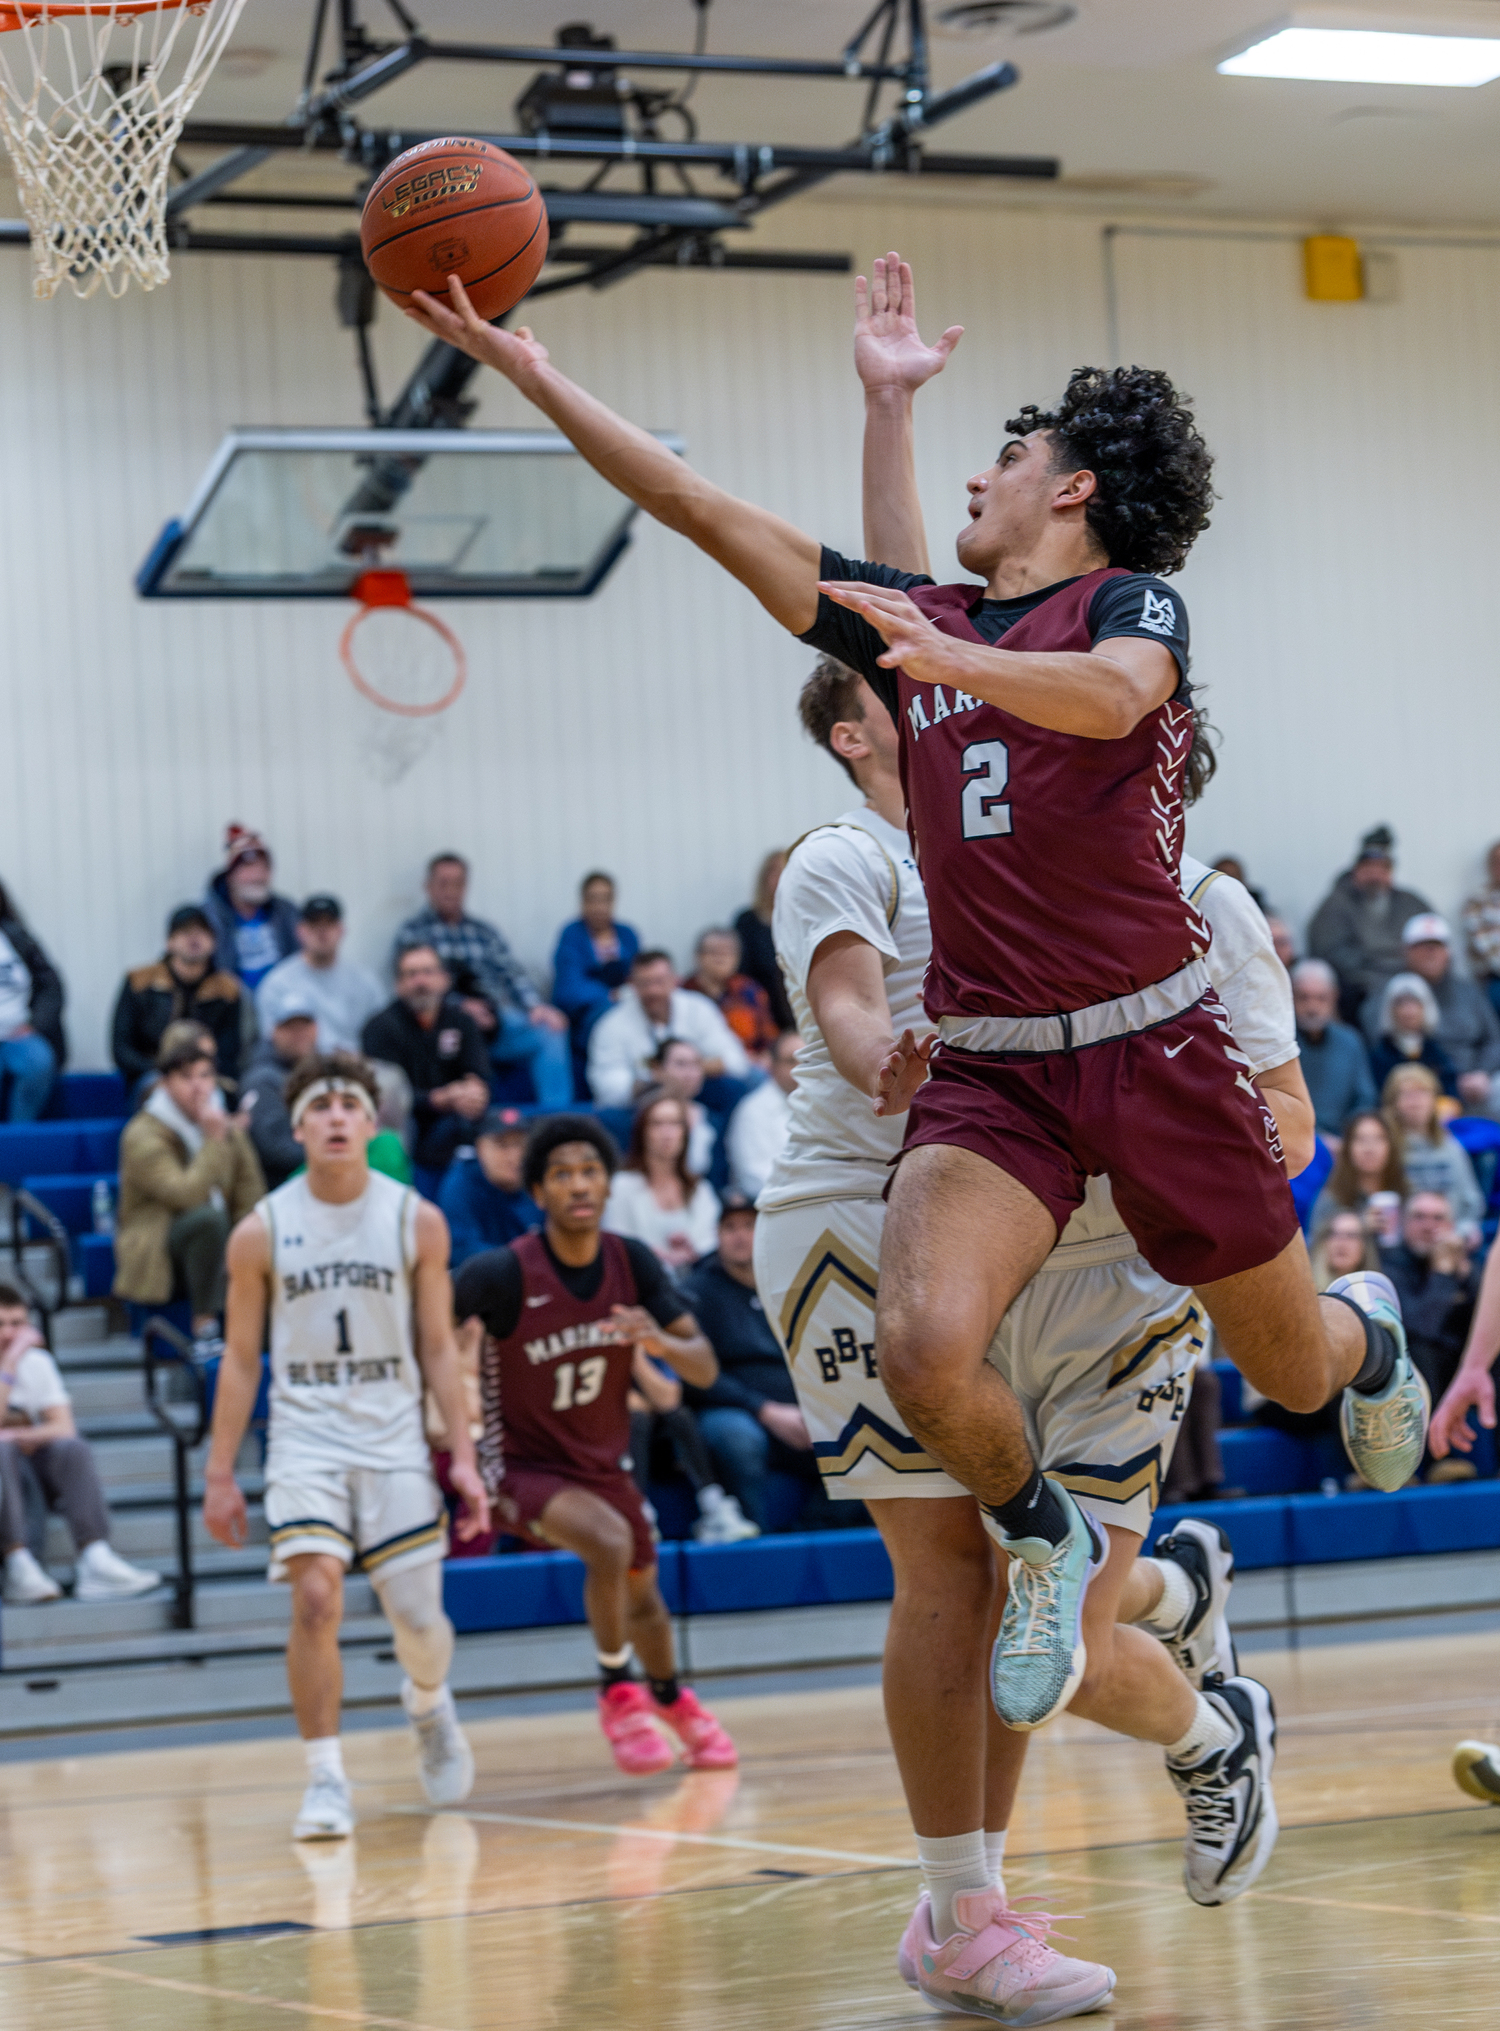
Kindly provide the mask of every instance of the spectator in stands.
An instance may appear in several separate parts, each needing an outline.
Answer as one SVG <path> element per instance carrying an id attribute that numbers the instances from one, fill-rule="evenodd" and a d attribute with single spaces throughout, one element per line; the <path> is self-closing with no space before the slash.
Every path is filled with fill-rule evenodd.
<path id="1" fill-rule="evenodd" d="M 1314 1204 L 1310 1225 L 1315 1233 L 1337 1212 L 1350 1209 L 1364 1218 L 1370 1198 L 1377 1193 L 1393 1193 L 1404 1199 L 1409 1189 L 1398 1146 L 1382 1113 L 1373 1110 L 1357 1113 L 1346 1123 L 1340 1148 L 1327 1184 Z"/>
<path id="2" fill-rule="evenodd" d="M 805 1487 L 803 1510 L 793 1529 L 857 1525 L 869 1521 L 862 1502 L 829 1502 L 823 1491 L 809 1433 L 800 1412 L 788 1368 L 756 1290 L 753 1261 L 756 1214 L 753 1205 L 727 1204 L 718 1218 L 716 1251 L 700 1262 L 683 1287 L 706 1309 L 700 1324 L 719 1357 L 719 1374 L 713 1385 L 686 1390 L 721 1479 L 747 1515 L 764 1529 L 767 1523 L 767 1475 L 772 1468 L 796 1476 Z"/>
<path id="3" fill-rule="evenodd" d="M 1337 1020 L 1338 982 L 1332 967 L 1325 960 L 1310 958 L 1298 962 L 1291 971 L 1301 1065 L 1313 1103 L 1317 1128 L 1324 1137 L 1336 1142 L 1348 1117 L 1357 1110 L 1369 1111 L 1375 1107 L 1377 1094 L 1364 1041 L 1357 1030 Z"/>
<path id="4" fill-rule="evenodd" d="M 240 1070 L 243 990 L 237 974 L 214 966 L 216 935 L 206 909 L 196 903 L 174 909 L 168 921 L 165 948 L 161 960 L 128 972 L 117 995 L 112 1022 L 112 1056 L 136 1105 L 157 1078 L 156 1061 L 164 1032 L 172 1024 L 188 1020 L 207 1029 L 214 1039 L 219 1072 L 233 1087 Z"/>
<path id="5" fill-rule="evenodd" d="M 425 888 L 427 904 L 400 927 L 396 940 L 396 958 L 413 946 L 430 946 L 447 970 L 467 1016 L 478 1028 L 495 1065 L 527 1067 L 539 1105 L 548 1112 L 568 1109 L 574 1099 L 567 1016 L 542 998 L 497 926 L 465 913 L 469 865 L 461 855 L 443 851 L 428 863 Z"/>
<path id="6" fill-rule="evenodd" d="M 283 1096 L 287 1079 L 299 1061 L 319 1048 L 319 1023 L 310 1005 L 288 994 L 280 998 L 281 1014 L 269 1033 L 255 1046 L 242 1083 L 240 1106 L 269 1187 L 273 1191 L 302 1167 L 306 1155 L 293 1134 L 290 1115 Z"/>
<path id="7" fill-rule="evenodd" d="M 1439 1401 L 1458 1369 L 1473 1313 L 1478 1284 L 1464 1240 L 1455 1225 L 1448 1200 L 1442 1193 L 1417 1187 L 1404 1205 L 1400 1244 L 1380 1250 L 1380 1265 L 1397 1289 L 1410 1356 L 1428 1384 L 1434 1404 Z M 1454 1459 L 1430 1471 L 1429 1479 L 1472 1478 L 1473 1463 Z"/>
<path id="8" fill-rule="evenodd" d="M 775 893 L 787 859 L 786 851 L 778 848 L 766 855 L 757 873 L 753 903 L 736 917 L 733 925 L 741 941 L 740 969 L 765 988 L 778 1032 L 796 1026 L 777 959 L 771 927 Z"/>
<path id="9" fill-rule="evenodd" d="M 1400 932 L 1408 919 L 1431 908 L 1418 893 L 1394 887 L 1394 834 L 1383 824 L 1363 837 L 1355 864 L 1341 874 L 1312 919 L 1308 935 L 1309 952 L 1330 962 L 1341 983 L 1340 1013 L 1347 1022 L 1355 1022 L 1369 993 L 1405 964 Z"/>
<path id="10" fill-rule="evenodd" d="M 297 949 L 297 909 L 290 899 L 273 893 L 271 852 L 258 833 L 233 823 L 226 830 L 224 867 L 210 882 L 203 903 L 216 935 L 215 965 L 218 970 L 237 975 L 251 996 L 272 968 Z"/>
<path id="11" fill-rule="evenodd" d="M 687 990 L 702 994 L 716 1005 L 754 1063 L 765 1065 L 779 1033 L 765 989 L 741 969 L 741 941 L 737 931 L 714 927 L 701 934 L 695 953 L 695 971 L 683 984 Z"/>
<path id="12" fill-rule="evenodd" d="M 1311 1260 L 1316 1289 L 1323 1292 L 1337 1277 L 1380 1268 L 1379 1247 L 1361 1215 L 1351 1210 L 1341 1210 L 1328 1217 L 1314 1233 L 1311 1250 Z"/>
<path id="13" fill-rule="evenodd" d="M 542 1214 L 522 1181 L 522 1164 L 529 1125 L 515 1108 L 490 1108 L 475 1125 L 473 1152 L 461 1151 L 444 1176 L 437 1201 L 450 1226 L 452 1269 L 486 1249 L 505 1246 L 518 1236 L 541 1226 Z"/>
<path id="14" fill-rule="evenodd" d="M 1457 1094 L 1469 1112 L 1489 1112 L 1493 1077 L 1500 1068 L 1500 1020 L 1483 987 L 1460 975 L 1453 966 L 1451 928 L 1440 914 L 1428 912 L 1409 919 L 1402 932 L 1406 970 L 1425 982 L 1436 1006 L 1437 1021 L 1431 1037 L 1456 1071 Z"/>
<path id="15" fill-rule="evenodd" d="M 675 1095 L 656 1089 L 644 1095 L 636 1111 L 627 1155 L 613 1179 L 602 1222 L 606 1230 L 641 1240 L 671 1271 L 691 1266 L 714 1245 L 720 1202 L 711 1187 L 690 1169 L 687 1158 L 689 1125 L 686 1105 Z"/>
<path id="16" fill-rule="evenodd" d="M 266 1187 L 258 1157 L 240 1119 L 226 1114 L 215 1068 L 212 1039 L 195 1024 L 172 1025 L 164 1035 L 158 1063 L 159 1079 L 141 1110 L 128 1123 L 121 1138 L 114 1295 L 142 1305 L 159 1306 L 185 1297 L 190 1306 L 193 1335 L 205 1348 L 217 1335 L 223 1308 L 226 1244 L 230 1230 L 264 1195 Z"/>
<path id="17" fill-rule="evenodd" d="M 630 981 L 616 1004 L 595 1024 L 590 1041 L 587 1076 L 596 1102 L 602 1106 L 627 1106 L 649 1077 L 651 1059 L 669 1037 L 692 1042 L 703 1058 L 706 1086 L 704 1103 L 712 1113 L 727 1113 L 745 1091 L 744 1079 L 751 1068 L 743 1047 L 716 1006 L 704 996 L 678 986 L 672 959 L 664 950 L 639 951 L 631 967 Z"/>
<path id="18" fill-rule="evenodd" d="M 1447 1201 L 1454 1223 L 1472 1244 L 1477 1241 L 1484 1212 L 1484 1200 L 1468 1153 L 1447 1128 L 1439 1105 L 1443 1093 L 1437 1077 L 1424 1065 L 1410 1064 L 1395 1067 L 1384 1082 L 1381 1104 L 1403 1163 L 1411 1193 L 1440 1193 Z"/>
<path id="19" fill-rule="evenodd" d="M 1377 1088 L 1383 1088 L 1392 1068 L 1406 1064 L 1420 1064 L 1430 1070 L 1448 1095 L 1456 1095 L 1457 1077 L 1455 1066 L 1434 1035 L 1440 1018 L 1437 1003 L 1427 982 L 1419 975 L 1410 972 L 1394 975 L 1382 990 L 1377 1003 L 1371 1031 L 1370 1063 Z"/>
<path id="20" fill-rule="evenodd" d="M 415 1134 L 414 1161 L 428 1175 L 423 1184 L 435 1188 L 437 1174 L 445 1169 L 460 1144 L 472 1138 L 472 1126 L 490 1107 L 489 1058 L 479 1026 L 451 991 L 452 980 L 436 950 L 430 944 L 413 944 L 400 951 L 396 966 L 395 999 L 366 1023 L 361 1040 L 364 1055 L 396 1065 L 410 1083 Z"/>
<path id="21" fill-rule="evenodd" d="M 753 1205 L 767 1181 L 772 1168 L 785 1145 L 789 1127 L 789 1097 L 795 1085 L 795 1068 L 802 1041 L 794 1029 L 778 1037 L 770 1062 L 770 1077 L 746 1096 L 731 1115 L 726 1137 L 729 1170 L 735 1189 Z"/>
<path id="22" fill-rule="evenodd" d="M 692 1410 L 683 1405 L 683 1383 L 671 1370 L 636 1347 L 632 1383 L 628 1400 L 630 1415 L 630 1456 L 636 1485 L 649 1504 L 651 1479 L 678 1472 L 691 1488 L 698 1513 L 692 1536 L 701 1543 L 730 1543 L 760 1535 L 760 1527 L 745 1516 L 739 1504 L 722 1486 Z"/>
<path id="23" fill-rule="evenodd" d="M 728 1170 L 720 1154 L 718 1132 L 699 1098 L 705 1083 L 704 1061 L 696 1046 L 680 1038 L 667 1038 L 647 1063 L 652 1085 L 677 1097 L 686 1106 L 689 1124 L 688 1167 L 696 1176 L 708 1178 L 718 1191 L 721 1181 L 711 1174 L 722 1170 L 722 1182 L 728 1184 Z"/>
<path id="24" fill-rule="evenodd" d="M 1500 1013 L 1500 841 L 1491 847 L 1487 856 L 1487 879 L 1485 888 L 1469 898 L 1464 906 L 1463 919 L 1470 962 L 1476 979 L 1483 984 L 1495 1009 Z"/>
<path id="25" fill-rule="evenodd" d="M 1266 922 L 1271 933 L 1273 948 L 1278 958 L 1289 972 L 1298 962 L 1295 938 L 1289 925 L 1278 915 L 1266 913 Z"/>
<path id="26" fill-rule="evenodd" d="M 364 1027 L 386 999 L 372 972 L 341 955 L 344 927 L 342 905 L 336 897 L 322 892 L 306 899 L 298 915 L 296 934 L 300 951 L 277 964 L 256 989 L 256 1006 L 261 1034 L 268 1034 L 290 1009 L 311 1012 L 317 1023 L 317 1051 L 348 1051 L 357 1054 Z"/>
<path id="27" fill-rule="evenodd" d="M 580 888 L 581 916 L 562 927 L 553 956 L 553 1001 L 569 1019 L 576 1081 L 585 1074 L 588 1040 L 595 1023 L 611 1007 L 629 978 L 630 969 L 641 944 L 635 928 L 617 921 L 614 915 L 616 891 L 613 878 L 596 870 L 585 876 Z"/>
<path id="28" fill-rule="evenodd" d="M 78 1434 L 69 1397 L 58 1367 L 31 1320 L 26 1300 L 14 1287 L 0 1282 L 0 1551 L 4 1565 L 4 1601 L 12 1605 L 55 1600 L 62 1590 L 44 1569 L 45 1516 L 52 1509 L 63 1514 L 76 1551 L 75 1599 L 87 1602 L 120 1600 L 148 1592 L 160 1584 L 159 1574 L 127 1564 L 110 1546 L 110 1520 L 92 1450 Z M 44 1525 L 37 1542 L 29 1542 L 28 1510 Z"/>
<path id="29" fill-rule="evenodd" d="M 21 917 L 4 886 L 0 884 L 0 1098 L 3 1102 L 3 1119 L 14 1124 L 39 1119 L 67 1055 L 62 1020 L 65 996 L 62 980 L 44 950 Z"/>

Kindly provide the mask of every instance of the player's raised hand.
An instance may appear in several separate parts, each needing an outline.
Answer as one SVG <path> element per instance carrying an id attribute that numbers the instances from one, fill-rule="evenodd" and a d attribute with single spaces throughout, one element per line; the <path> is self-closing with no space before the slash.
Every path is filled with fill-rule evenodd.
<path id="1" fill-rule="evenodd" d="M 449 276 L 448 300 L 421 290 L 413 291 L 412 304 L 404 312 L 432 335 L 520 384 L 531 369 L 548 361 L 548 351 L 525 326 L 513 333 L 479 318 L 457 276 Z"/>
<path id="2" fill-rule="evenodd" d="M 856 277 L 855 366 L 861 382 L 868 392 L 891 389 L 913 392 L 942 370 L 963 333 L 963 326 L 949 327 L 933 345 L 924 344 L 917 327 L 912 268 L 894 252 L 875 260 L 872 281 Z"/>
<path id="3" fill-rule="evenodd" d="M 837 603 L 863 615 L 883 638 L 888 647 L 877 660 L 883 668 L 903 668 L 910 677 L 919 682 L 954 681 L 953 663 L 960 647 L 954 638 L 939 631 L 903 591 L 855 580 L 851 582 L 820 582 L 818 590 Z"/>
<path id="4" fill-rule="evenodd" d="M 874 1102 L 874 1113 L 882 1118 L 904 1112 L 928 1075 L 930 1057 L 937 1038 L 934 1032 L 917 1039 L 912 1030 L 906 1029 L 882 1063 L 877 1074 L 877 1092 Z"/>
<path id="5" fill-rule="evenodd" d="M 248 1543 L 249 1529 L 248 1511 L 244 1495 L 233 1477 L 210 1474 L 205 1477 L 204 1506 L 204 1523 L 210 1534 L 219 1542 L 233 1549 L 243 1548 Z"/>
<path id="6" fill-rule="evenodd" d="M 1477 1410 L 1480 1427 L 1494 1431 L 1497 1421 L 1495 1385 L 1488 1370 L 1460 1367 L 1431 1417 L 1428 1436 L 1429 1447 L 1435 1457 L 1443 1458 L 1452 1450 L 1467 1454 L 1472 1449 L 1475 1434 L 1467 1422 L 1469 1410 Z"/>
<path id="7" fill-rule="evenodd" d="M 462 1500 L 463 1508 L 455 1527 L 457 1538 L 466 1542 L 489 1534 L 491 1510 L 489 1495 L 483 1479 L 473 1464 L 451 1461 L 449 1471 L 449 1477 L 452 1487 Z"/>

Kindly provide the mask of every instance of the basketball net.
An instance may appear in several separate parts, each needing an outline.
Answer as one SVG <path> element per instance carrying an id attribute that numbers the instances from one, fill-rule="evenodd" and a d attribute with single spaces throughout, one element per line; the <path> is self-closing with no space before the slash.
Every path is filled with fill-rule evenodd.
<path id="1" fill-rule="evenodd" d="M 54 4 L 54 0 L 0 0 L 0 128 L 12 161 L 31 234 L 34 295 L 49 299 L 65 280 L 84 298 L 103 285 L 111 296 L 122 296 L 132 278 L 148 290 L 170 278 L 165 223 L 170 163 L 182 126 L 238 20 L 246 0 L 94 0 L 90 4 Z"/>
<path id="2" fill-rule="evenodd" d="M 361 703 L 364 732 L 361 752 L 374 779 L 390 786 L 405 776 L 431 747 L 441 726 L 440 717 L 461 695 L 468 675 L 463 643 L 439 616 L 413 603 L 405 574 L 397 570 L 367 569 L 350 588 L 360 607 L 343 628 L 339 654 Z"/>

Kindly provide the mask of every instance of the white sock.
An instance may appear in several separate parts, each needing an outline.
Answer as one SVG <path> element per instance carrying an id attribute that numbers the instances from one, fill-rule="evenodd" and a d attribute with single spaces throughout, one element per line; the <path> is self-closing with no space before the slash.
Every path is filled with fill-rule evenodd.
<path id="1" fill-rule="evenodd" d="M 311 1780 L 325 1775 L 339 1782 L 347 1782 L 342 1760 L 340 1736 L 305 1739 L 303 1744 L 306 1757 L 308 1775 Z"/>
<path id="2" fill-rule="evenodd" d="M 618 1671 L 623 1669 L 629 1664 L 632 1654 L 632 1646 L 628 1643 L 615 1653 L 607 1653 L 596 1649 L 596 1656 L 601 1669 L 608 1671 Z"/>
<path id="3" fill-rule="evenodd" d="M 992 1831 L 987 1829 L 984 1834 L 986 1862 L 992 1885 L 1004 1895 L 1003 1864 L 1009 1830 Z"/>
<path id="4" fill-rule="evenodd" d="M 1196 1697 L 1196 1709 L 1193 1722 L 1181 1738 L 1166 1748 L 1166 1756 L 1170 1762 L 1186 1766 L 1194 1766 L 1204 1761 L 1207 1756 L 1232 1745 L 1239 1734 L 1234 1723 L 1200 1693 Z"/>
<path id="5" fill-rule="evenodd" d="M 1170 1634 L 1181 1627 L 1197 1600 L 1197 1593 L 1187 1573 L 1176 1561 L 1168 1559 L 1143 1561 L 1162 1575 L 1162 1591 L 1158 1604 L 1139 1619 L 1138 1625 L 1158 1634 Z"/>
<path id="6" fill-rule="evenodd" d="M 992 1888 L 986 1855 L 986 1836 L 983 1829 L 954 1837 L 916 1837 L 925 1885 L 931 1898 L 933 1934 L 939 1943 L 952 1936 L 958 1925 L 953 1912 L 953 1899 L 960 1894 Z"/>
<path id="7" fill-rule="evenodd" d="M 403 1703 L 408 1714 L 413 1719 L 422 1718 L 436 1710 L 444 1701 L 447 1690 L 446 1681 L 434 1688 L 423 1688 L 408 1678 L 403 1689 Z"/>

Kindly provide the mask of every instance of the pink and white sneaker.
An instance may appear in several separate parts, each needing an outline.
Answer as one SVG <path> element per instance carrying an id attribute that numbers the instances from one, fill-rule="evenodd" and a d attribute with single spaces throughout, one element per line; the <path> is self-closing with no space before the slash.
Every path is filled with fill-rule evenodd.
<path id="1" fill-rule="evenodd" d="M 635 1681 L 621 1681 L 598 1693 L 599 1724 L 609 1742 L 618 1768 L 628 1775 L 650 1775 L 670 1768 L 674 1761 L 673 1749 L 655 1726 L 652 1717 L 652 1702 L 647 1689 Z"/>
<path id="2" fill-rule="evenodd" d="M 981 2016 L 1010 2027 L 1036 2027 L 1097 2010 L 1113 1992 L 1116 1977 L 1111 1968 L 1062 1956 L 1045 1942 L 1055 1922 L 1048 1914 L 1012 1908 L 997 1890 L 962 1893 L 953 1901 L 958 1930 L 941 1944 L 932 1937 L 930 1900 L 922 1896 L 898 1950 L 898 1968 L 931 2006 L 947 2012 Z"/>
<path id="3" fill-rule="evenodd" d="M 668 1706 L 652 1701 L 655 1714 L 673 1730 L 682 1742 L 686 1753 L 684 1759 L 690 1768 L 708 1770 L 733 1768 L 737 1763 L 737 1752 L 733 1741 L 716 1717 L 702 1706 L 691 1689 L 684 1687 L 679 1690 L 677 1699 Z"/>

